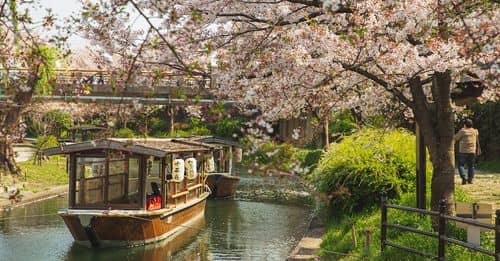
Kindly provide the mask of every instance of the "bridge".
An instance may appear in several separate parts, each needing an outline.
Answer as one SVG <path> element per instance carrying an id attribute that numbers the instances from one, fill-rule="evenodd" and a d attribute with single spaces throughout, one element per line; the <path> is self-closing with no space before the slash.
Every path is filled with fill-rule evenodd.
<path id="1" fill-rule="evenodd" d="M 210 78 L 194 77 L 168 73 L 161 73 L 149 71 L 144 71 L 131 75 L 129 81 L 132 83 L 125 84 L 124 75 L 120 75 L 116 72 L 104 70 L 88 70 L 64 68 L 66 69 L 55 69 L 55 79 L 50 95 L 35 95 L 34 100 L 49 101 L 59 101 L 93 103 L 132 103 L 155 104 L 183 104 L 192 102 L 201 103 L 211 103 L 215 102 L 234 103 L 234 101 L 226 100 L 217 100 L 210 92 L 214 85 Z M 28 70 L 24 68 L 12 68 L 8 70 L 0 69 L 0 77 L 8 73 L 9 77 L 18 77 L 27 74 Z M 0 100 L 4 100 L 8 97 L 0 84 Z"/>

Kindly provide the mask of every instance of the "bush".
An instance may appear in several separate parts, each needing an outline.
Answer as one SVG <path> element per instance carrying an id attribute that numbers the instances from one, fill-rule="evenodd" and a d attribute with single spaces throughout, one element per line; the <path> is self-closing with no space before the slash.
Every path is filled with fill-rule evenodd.
<path id="1" fill-rule="evenodd" d="M 243 165 L 247 166 L 250 169 L 254 169 L 260 171 L 274 170 L 286 172 L 291 172 L 296 165 L 295 155 L 296 151 L 295 147 L 289 144 L 284 143 L 279 145 L 271 141 L 267 142 L 260 143 L 253 147 L 253 149 L 245 149 L 246 151 L 250 151 L 243 161 Z"/>
<path id="2" fill-rule="evenodd" d="M 54 109 L 56 110 L 51 110 L 45 113 L 43 117 L 43 121 L 47 126 L 49 130 L 50 134 L 51 134 L 59 138 L 64 137 L 67 132 L 73 125 L 73 120 L 70 114 L 58 109 Z"/>
<path id="3" fill-rule="evenodd" d="M 49 135 L 47 136 L 38 136 L 36 140 L 36 144 L 35 147 L 41 150 L 44 149 L 52 147 L 57 147 L 59 144 L 57 137 L 53 136 L 54 135 Z"/>
<path id="4" fill-rule="evenodd" d="M 312 183 L 316 185 L 319 191 L 327 193 L 330 197 L 332 207 L 348 212 L 371 206 L 379 202 L 379 193 L 385 192 L 391 197 L 396 197 L 413 188 L 415 179 L 415 137 L 408 132 L 400 130 L 391 131 L 387 133 L 377 130 L 365 129 L 345 138 L 341 143 L 330 145 L 329 149 L 321 159 L 316 169 L 310 176 Z"/>
<path id="5" fill-rule="evenodd" d="M 219 121 L 218 121 L 210 127 L 210 128 L 215 136 L 230 138 L 232 138 L 235 134 L 239 136 L 241 135 L 241 129 L 243 125 L 241 120 L 237 119 L 227 118 L 225 118 Z"/>
<path id="6" fill-rule="evenodd" d="M 304 173 L 308 173 L 312 172 L 316 168 L 319 161 L 320 161 L 322 154 L 323 156 L 324 151 L 320 149 L 315 149 L 317 150 L 300 150 L 295 153 L 295 158 L 299 161 L 300 165 L 299 165 L 301 169 L 302 169 Z"/>
<path id="7" fill-rule="evenodd" d="M 349 110 L 345 110 L 334 115 L 334 117 L 329 123 L 329 130 L 330 134 L 340 133 L 347 134 L 354 132 L 358 127 L 354 118 Z"/>
<path id="8" fill-rule="evenodd" d="M 120 138 L 134 138 L 136 136 L 133 130 L 132 130 L 128 128 L 121 128 L 117 130 L 115 134 L 115 137 Z"/>
<path id="9" fill-rule="evenodd" d="M 168 129 L 168 122 L 164 119 L 156 117 L 155 117 L 151 119 L 149 124 L 150 126 L 150 133 L 154 136 L 161 134 L 163 132 Z"/>

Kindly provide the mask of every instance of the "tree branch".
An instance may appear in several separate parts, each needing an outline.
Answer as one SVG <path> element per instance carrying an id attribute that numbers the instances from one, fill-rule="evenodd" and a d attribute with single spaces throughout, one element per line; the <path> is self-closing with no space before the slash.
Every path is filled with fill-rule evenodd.
<path id="1" fill-rule="evenodd" d="M 161 33 L 158 28 L 153 25 L 148 16 L 146 16 L 142 10 L 139 7 L 133 0 L 129 0 L 129 1 L 139 13 L 146 21 L 149 25 L 158 35 L 167 46 L 172 53 L 180 64 L 181 64 L 184 69 L 187 69 L 187 65 L 184 62 L 175 48 Z"/>
<path id="2" fill-rule="evenodd" d="M 361 68 L 343 63 L 341 63 L 343 67 L 344 68 L 351 71 L 355 72 L 371 80 L 381 86 L 385 89 L 391 93 L 403 103 L 409 107 L 414 109 L 414 102 L 409 99 L 400 91 L 395 88 L 391 87 L 388 83 L 375 75 Z"/>

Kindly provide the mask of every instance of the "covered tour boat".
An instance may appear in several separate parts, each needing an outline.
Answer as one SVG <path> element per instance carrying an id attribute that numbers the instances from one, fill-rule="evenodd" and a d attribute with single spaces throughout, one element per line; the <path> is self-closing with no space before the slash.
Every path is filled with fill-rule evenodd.
<path id="1" fill-rule="evenodd" d="M 205 168 L 215 146 L 200 142 L 175 139 L 102 139 L 57 147 L 44 150 L 47 156 L 59 154 L 67 155 L 69 178 L 68 208 L 58 212 L 63 219 L 77 243 L 93 247 L 141 245 L 167 238 L 183 230 L 204 216 L 205 202 L 210 193 L 205 184 Z"/>
<path id="2" fill-rule="evenodd" d="M 207 174 L 207 184 L 212 192 L 211 197 L 218 198 L 229 198 L 235 196 L 237 187 L 240 181 L 240 177 L 236 176 L 234 165 L 233 162 L 240 162 L 242 158 L 242 150 L 239 143 L 229 140 L 211 136 L 201 136 L 197 137 L 193 137 L 189 139 L 195 141 L 213 145 L 217 147 L 213 152 L 213 161 L 208 162 Z"/>

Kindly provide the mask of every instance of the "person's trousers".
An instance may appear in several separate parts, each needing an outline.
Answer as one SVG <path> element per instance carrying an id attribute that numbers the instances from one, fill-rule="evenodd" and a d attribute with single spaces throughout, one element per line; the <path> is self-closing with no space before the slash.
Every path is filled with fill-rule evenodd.
<path id="1" fill-rule="evenodd" d="M 474 177 L 474 172 L 475 154 L 473 153 L 459 153 L 458 158 L 458 168 L 460 177 L 464 180 L 472 181 Z M 465 166 L 467 166 L 467 176 L 465 176 Z"/>

